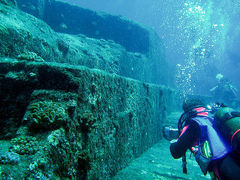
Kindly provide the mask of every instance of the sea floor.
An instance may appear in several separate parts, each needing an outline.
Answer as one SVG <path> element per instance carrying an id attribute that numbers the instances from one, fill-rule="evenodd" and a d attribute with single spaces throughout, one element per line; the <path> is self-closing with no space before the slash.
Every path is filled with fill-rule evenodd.
<path id="1" fill-rule="evenodd" d="M 204 176 L 194 158 L 194 156 L 190 157 L 190 153 L 187 153 L 187 164 L 188 174 L 182 174 L 182 163 L 181 159 L 176 160 L 172 158 L 169 149 L 169 142 L 165 140 L 162 140 L 147 151 L 138 158 L 133 161 L 129 166 L 121 170 L 113 179 L 116 180 L 173 180 L 180 180 L 184 179 L 189 180 L 193 179 L 194 180 L 204 180 L 211 179 L 209 175 Z"/>

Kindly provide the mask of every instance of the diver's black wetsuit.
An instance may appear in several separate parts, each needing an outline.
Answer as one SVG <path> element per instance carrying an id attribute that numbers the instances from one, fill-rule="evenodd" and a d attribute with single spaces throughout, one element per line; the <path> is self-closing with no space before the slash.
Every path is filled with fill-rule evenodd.
<path id="1" fill-rule="evenodd" d="M 220 180 L 240 180 L 240 163 L 239 159 L 234 152 L 232 152 L 227 155 L 224 158 L 212 161 L 209 168 L 209 171 L 214 171 Z M 199 126 L 195 121 L 191 121 L 188 127 L 184 133 L 180 136 L 177 142 L 171 143 L 170 148 L 171 153 L 174 158 L 177 159 L 183 156 L 187 150 L 188 149 L 192 147 L 200 136 L 201 131 Z"/>
<path id="2" fill-rule="evenodd" d="M 170 149 L 172 156 L 176 159 L 177 159 L 183 156 L 187 150 L 187 149 L 191 148 L 200 136 L 200 128 L 198 124 L 194 121 L 191 121 L 191 122 L 188 127 L 186 131 L 180 136 L 177 142 L 173 143 L 171 143 Z"/>

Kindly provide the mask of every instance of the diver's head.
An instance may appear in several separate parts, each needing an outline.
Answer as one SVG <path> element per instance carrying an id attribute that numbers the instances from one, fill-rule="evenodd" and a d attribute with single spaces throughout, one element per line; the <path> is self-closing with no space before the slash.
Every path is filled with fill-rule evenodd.
<path id="1" fill-rule="evenodd" d="M 196 107 L 205 106 L 205 105 L 204 101 L 198 98 L 188 98 L 184 100 L 183 103 L 182 107 L 185 113 L 186 112 L 190 110 L 195 108 Z"/>
<path id="2" fill-rule="evenodd" d="M 220 82 L 223 78 L 224 76 L 220 73 L 219 72 L 216 76 L 217 81 L 219 81 Z"/>

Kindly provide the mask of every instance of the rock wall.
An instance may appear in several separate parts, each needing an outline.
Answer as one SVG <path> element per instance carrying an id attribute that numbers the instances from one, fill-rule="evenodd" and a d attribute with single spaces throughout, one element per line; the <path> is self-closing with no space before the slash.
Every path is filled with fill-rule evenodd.
<path id="1" fill-rule="evenodd" d="M 58 32 L 72 34 L 83 34 L 89 37 L 99 39 L 110 39 L 121 45 L 126 48 L 127 51 L 137 52 L 145 54 L 149 51 L 150 43 L 151 39 L 149 38 L 150 33 L 154 33 L 139 24 L 128 20 L 123 17 L 119 16 L 114 16 L 101 12 L 101 13 L 93 11 L 88 9 L 82 8 L 58 1 L 38 0 L 18 0 L 19 7 L 26 12 L 42 19 L 55 31 Z M 44 1 L 45 6 L 43 8 L 41 5 Z M 43 16 L 40 15 L 42 11 Z"/>
<path id="2" fill-rule="evenodd" d="M 83 34 L 88 37 L 96 39 L 100 39 L 111 40 L 125 48 L 127 52 L 131 52 L 136 54 L 139 56 L 146 56 L 146 62 L 140 67 L 147 72 L 141 80 L 159 84 L 168 84 L 172 83 L 172 74 L 168 71 L 170 67 L 166 61 L 165 54 L 165 47 L 158 35 L 151 29 L 137 23 L 129 20 L 121 16 L 113 16 L 105 13 L 101 13 L 64 3 L 59 1 L 49 0 L 18 0 L 19 8 L 45 21 L 54 31 L 62 33 L 73 34 Z M 136 70 L 133 66 L 131 70 L 123 71 L 121 75 L 130 77 L 131 73 Z M 126 70 L 129 66 L 128 61 L 132 61 L 130 57 L 121 64 Z"/>
<path id="3" fill-rule="evenodd" d="M 80 34 L 76 35 L 57 33 L 50 28 L 47 24 L 40 20 L 15 8 L 14 8 L 0 4 L 0 11 L 1 9 L 0 17 L 2 21 L 0 21 L 0 56 L 15 58 L 22 55 L 29 56 L 25 58 L 32 58 L 34 53 L 43 59 L 48 62 L 61 62 L 76 65 L 80 65 L 103 70 L 110 73 L 121 75 L 148 82 L 153 80 L 153 74 L 155 74 L 148 65 L 148 58 L 144 54 L 128 52 L 121 46 L 110 40 L 98 39 L 92 39 Z"/>
<path id="4" fill-rule="evenodd" d="M 158 74 L 156 63 L 150 57 L 156 54 L 164 52 L 161 46 L 153 48 L 148 49 L 148 53 L 134 52 L 127 51 L 125 47 L 111 40 L 89 38 L 82 34 L 74 35 L 56 32 L 44 22 L 18 9 L 11 3 L 11 7 L 6 1 L 0 1 L 0 117 L 0 176 L 10 179 L 110 179 L 122 168 L 162 138 L 161 131 L 166 114 L 171 111 L 174 103 L 174 91 L 164 86 L 151 84 L 142 81 L 153 82 Z M 159 60 L 158 65 L 163 65 Z"/>
<path id="5" fill-rule="evenodd" d="M 0 3 L 11 6 L 16 6 L 16 1 L 14 0 L 0 0 Z"/>
<path id="6" fill-rule="evenodd" d="M 13 177 L 34 178 L 39 174 L 44 178 L 48 177 L 55 178 L 103 179 L 110 178 L 115 175 L 118 170 L 126 166 L 129 162 L 142 153 L 162 138 L 161 132 L 162 126 L 166 113 L 170 110 L 173 92 L 172 90 L 163 86 L 152 85 L 110 74 L 97 70 L 91 70 L 87 68 L 79 66 L 72 66 L 56 63 L 32 62 L 3 58 L 0 61 L 0 67 L 1 113 L 1 139 L 11 139 L 12 146 L 4 150 L 16 153 L 22 158 L 20 171 L 8 174 Z M 30 151 L 26 144 L 20 142 L 25 141 L 29 141 L 32 150 Z M 2 168 L 12 168 L 20 164 L 7 165 Z M 34 160 L 29 162 L 30 158 Z"/>

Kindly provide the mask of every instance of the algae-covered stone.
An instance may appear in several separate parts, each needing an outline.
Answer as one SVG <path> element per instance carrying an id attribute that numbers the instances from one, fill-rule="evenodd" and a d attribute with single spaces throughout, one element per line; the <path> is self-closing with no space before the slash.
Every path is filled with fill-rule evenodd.
<path id="1" fill-rule="evenodd" d="M 18 164 L 20 160 L 19 154 L 18 154 L 14 152 L 6 152 L 2 154 L 1 153 L 0 160 L 0 164 Z"/>
<path id="2" fill-rule="evenodd" d="M 63 143 L 60 141 L 63 140 L 65 137 L 65 130 L 63 129 L 60 129 L 56 130 L 51 132 L 51 133 L 47 138 L 47 140 L 50 146 L 55 146 L 55 147 L 59 145 L 59 143 Z"/>
<path id="3" fill-rule="evenodd" d="M 97 117 L 95 117 L 95 116 L 92 112 L 88 111 L 83 113 L 80 115 L 80 119 L 79 123 L 80 121 L 81 130 L 84 132 L 88 132 L 94 127 L 94 123 L 96 123 Z"/>
<path id="4" fill-rule="evenodd" d="M 3 5 L 16 6 L 16 1 L 14 0 L 0 0 L 0 3 L 5 4 Z"/>
<path id="5" fill-rule="evenodd" d="M 14 138 L 11 140 L 11 144 L 12 144 L 10 148 L 9 148 L 11 152 L 14 152 L 19 154 L 22 155 L 26 154 L 29 155 L 35 154 L 39 149 L 39 145 L 38 142 L 35 137 L 29 136 L 20 136 L 16 138 Z"/>
<path id="6" fill-rule="evenodd" d="M 28 103 L 24 107 L 25 114 L 24 120 L 17 123 L 23 126 L 28 126 L 27 132 L 19 130 L 20 134 L 31 135 L 36 135 L 39 149 L 32 156 L 27 155 L 28 151 L 34 152 L 35 146 L 32 141 L 25 138 L 12 139 L 12 151 L 23 155 L 24 163 L 32 162 L 27 173 L 25 168 L 20 167 L 21 171 L 28 177 L 36 178 L 38 174 L 46 179 L 53 174 L 52 179 L 98 179 L 99 177 L 105 179 L 110 179 L 120 170 L 136 157 L 140 155 L 150 147 L 161 139 L 161 128 L 165 118 L 165 113 L 170 109 L 173 96 L 172 90 L 164 86 L 159 86 L 144 83 L 131 79 L 109 74 L 99 70 L 94 70 L 80 66 L 71 66 L 64 64 L 27 62 L 29 63 L 18 61 L 12 62 L 5 61 L 0 63 L 0 74 L 3 74 L 2 84 L 2 88 L 13 88 L 12 84 L 17 82 L 19 87 L 24 87 L 20 90 L 15 88 L 16 93 L 20 94 L 25 91 L 29 91 L 28 87 L 24 81 L 14 81 L 9 84 L 9 78 L 4 77 L 10 72 L 13 71 L 33 72 L 38 74 L 37 83 L 33 84 L 30 88 L 35 90 L 29 92 Z M 39 154 L 43 155 L 44 163 L 38 162 Z M 6 90 L 4 95 L 9 93 Z M 10 111 L 12 106 L 7 109 Z M 9 127 L 4 124 L 3 127 Z M 30 131 L 34 129 L 39 131 Z M 64 117 L 68 118 L 64 121 Z"/>
<path id="7" fill-rule="evenodd" d="M 78 7 L 72 6 L 58 1 L 42 0 L 18 0 L 18 7 L 29 13 L 25 13 L 18 9 L 10 6 L 0 5 L 0 56 L 4 56 L 13 58 L 17 58 L 20 54 L 25 53 L 34 52 L 47 62 L 54 62 L 67 63 L 75 65 L 80 65 L 103 70 L 110 73 L 128 77 L 148 82 L 159 83 L 163 83 L 167 82 L 170 76 L 169 66 L 165 59 L 164 50 L 164 46 L 157 34 L 141 25 L 118 16 L 114 16 L 98 13 Z M 74 17 L 70 15 L 69 10 L 77 16 Z M 96 36 L 95 32 L 102 32 Z M 43 17 L 44 22 L 38 18 Z M 37 18 L 28 14 L 34 14 Z M 41 14 L 36 15 L 36 12 Z M 6 2 L 8 0 L 1 0 Z"/>
<path id="8" fill-rule="evenodd" d="M 40 180 L 47 179 L 59 179 L 53 177 L 53 172 L 51 170 L 51 165 L 47 159 L 43 155 L 45 154 L 37 154 L 37 155 L 29 165 L 26 173 L 25 174 L 25 179 L 31 180 L 36 179 L 42 179 Z"/>
<path id="9" fill-rule="evenodd" d="M 33 103 L 28 106 L 28 109 L 24 117 L 24 121 L 25 119 L 30 127 L 30 128 L 34 128 L 31 130 L 36 130 L 36 128 L 50 129 L 54 129 L 60 127 L 64 124 L 66 123 L 66 119 L 68 118 L 68 115 L 65 109 L 61 103 L 50 101 L 39 101 Z"/>
<path id="10" fill-rule="evenodd" d="M 33 52 L 26 52 L 28 53 L 23 53 L 19 55 L 18 55 L 17 59 L 22 60 L 33 61 L 40 62 L 44 62 L 44 59 L 43 59 L 35 53 Z"/>
<path id="11" fill-rule="evenodd" d="M 73 137 L 67 137 L 71 134 L 67 134 L 64 129 L 57 129 L 59 130 L 52 131 L 52 133 L 48 136 L 47 141 L 48 141 L 47 148 L 47 156 L 49 160 L 53 165 L 53 169 L 56 174 L 60 177 L 64 177 L 68 178 L 73 177 L 78 177 L 77 173 L 78 173 L 75 168 L 77 167 L 79 171 L 83 170 L 84 171 L 80 173 L 86 172 L 86 169 L 89 163 L 88 153 L 84 150 L 82 150 L 82 143 L 80 142 L 74 142 L 74 138 L 72 142 L 69 140 Z M 82 166 L 84 167 L 80 167 L 80 162 Z M 74 133 L 70 135 L 74 136 Z"/>

